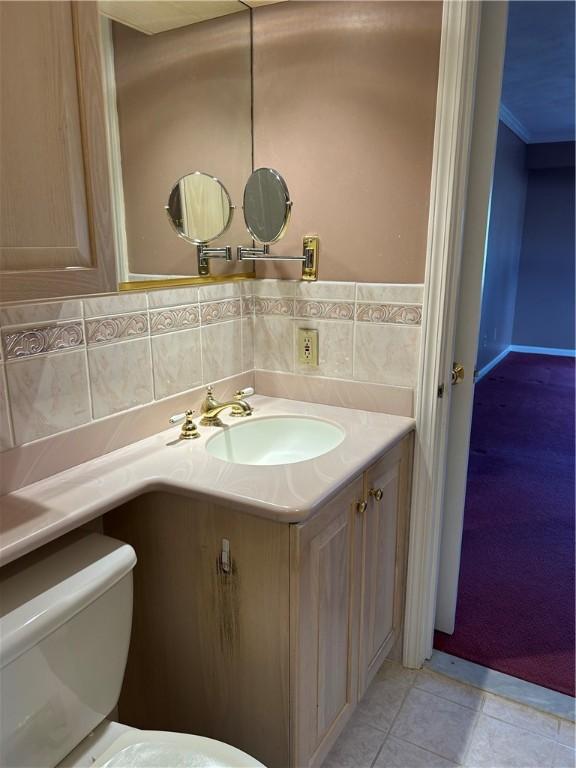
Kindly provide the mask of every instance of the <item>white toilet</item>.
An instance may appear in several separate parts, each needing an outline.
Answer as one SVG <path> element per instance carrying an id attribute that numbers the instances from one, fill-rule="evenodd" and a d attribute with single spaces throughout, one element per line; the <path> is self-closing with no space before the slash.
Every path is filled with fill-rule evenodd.
<path id="1" fill-rule="evenodd" d="M 0 570 L 0 767 L 5 768 L 180 768 L 262 766 L 259 762 L 242 751 L 218 741 L 194 735 L 134 729 L 106 719 L 117 705 L 128 654 L 132 617 L 132 570 L 136 562 L 135 552 L 128 544 L 94 533 L 74 533 Z"/>

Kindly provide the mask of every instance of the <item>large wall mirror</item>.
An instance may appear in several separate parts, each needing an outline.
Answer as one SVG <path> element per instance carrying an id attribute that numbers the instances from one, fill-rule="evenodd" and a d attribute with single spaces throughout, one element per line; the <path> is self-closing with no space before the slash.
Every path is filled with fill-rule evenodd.
<path id="1" fill-rule="evenodd" d="M 251 76 L 251 9 L 238 1 L 167 3 L 151 0 L 123 2 L 101 2 L 102 39 L 105 61 L 114 183 L 121 282 L 176 278 L 199 275 L 196 250 L 185 237 L 176 237 L 166 212 L 167 204 L 178 205 L 186 220 L 182 197 L 175 199 L 174 187 L 181 193 L 181 179 L 191 171 L 201 169 L 206 176 L 192 178 L 196 186 L 211 177 L 222 180 L 233 203 L 241 208 L 244 186 L 252 171 Z M 209 241 L 212 246 L 252 244 L 240 211 L 224 226 L 214 228 L 223 233 Z M 211 260 L 210 271 L 213 276 L 249 271 L 250 264 Z M 200 193 L 207 194 L 211 190 L 203 187 Z"/>

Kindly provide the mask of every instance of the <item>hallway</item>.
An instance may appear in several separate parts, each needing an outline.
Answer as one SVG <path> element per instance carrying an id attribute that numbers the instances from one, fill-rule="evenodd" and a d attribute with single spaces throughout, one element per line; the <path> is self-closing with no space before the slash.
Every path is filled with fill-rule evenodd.
<path id="1" fill-rule="evenodd" d="M 511 353 L 477 384 L 475 393 L 455 633 L 451 636 L 436 631 L 434 647 L 439 650 L 531 682 L 574 696 L 574 358 Z"/>

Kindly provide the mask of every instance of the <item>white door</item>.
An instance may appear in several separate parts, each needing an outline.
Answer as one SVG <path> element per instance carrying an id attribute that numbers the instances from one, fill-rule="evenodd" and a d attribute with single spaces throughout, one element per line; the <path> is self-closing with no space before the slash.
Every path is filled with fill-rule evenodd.
<path id="1" fill-rule="evenodd" d="M 472 132 L 468 187 L 464 225 L 460 284 L 453 360 L 464 366 L 464 379 L 452 388 L 451 397 L 440 553 L 435 628 L 447 633 L 453 633 L 455 617 L 460 560 L 474 387 L 474 370 L 477 352 L 480 320 L 482 281 L 496 145 L 502 77 L 505 49 L 508 8 L 506 2 L 483 2 L 478 59 L 475 104 Z"/>

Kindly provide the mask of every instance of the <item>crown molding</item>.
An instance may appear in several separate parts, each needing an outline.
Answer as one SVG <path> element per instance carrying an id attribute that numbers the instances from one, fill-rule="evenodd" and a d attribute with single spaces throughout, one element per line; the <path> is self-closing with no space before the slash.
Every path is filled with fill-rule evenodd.
<path id="1" fill-rule="evenodd" d="M 575 140 L 574 132 L 562 130 L 552 130 L 531 132 L 501 101 L 499 113 L 500 120 L 524 142 L 527 144 L 544 143 L 555 143 L 573 141 Z"/>
<path id="2" fill-rule="evenodd" d="M 524 143 L 531 143 L 533 140 L 531 134 L 521 121 L 517 119 L 511 111 L 501 102 L 499 112 L 500 120 L 521 139 Z"/>

